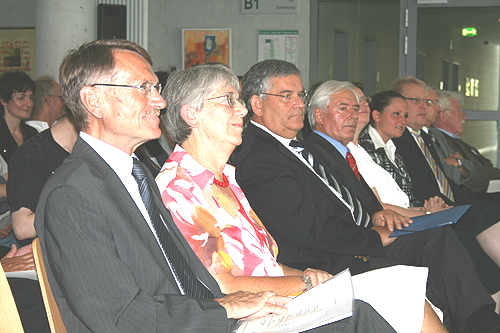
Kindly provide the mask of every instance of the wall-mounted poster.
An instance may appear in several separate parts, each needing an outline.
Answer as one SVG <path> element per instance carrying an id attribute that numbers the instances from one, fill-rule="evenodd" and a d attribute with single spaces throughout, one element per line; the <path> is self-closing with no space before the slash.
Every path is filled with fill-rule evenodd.
<path id="1" fill-rule="evenodd" d="M 270 59 L 276 59 L 288 61 L 298 66 L 298 30 L 259 30 L 258 53 L 258 61 Z"/>
<path id="2" fill-rule="evenodd" d="M 30 77 L 34 78 L 35 74 L 35 29 L 0 29 L 0 73 L 6 72 L 19 71 L 27 73 Z"/>
<path id="3" fill-rule="evenodd" d="M 183 69 L 187 69 L 201 64 L 210 63 L 221 63 L 231 67 L 230 43 L 231 37 L 231 29 L 182 29 Z"/>

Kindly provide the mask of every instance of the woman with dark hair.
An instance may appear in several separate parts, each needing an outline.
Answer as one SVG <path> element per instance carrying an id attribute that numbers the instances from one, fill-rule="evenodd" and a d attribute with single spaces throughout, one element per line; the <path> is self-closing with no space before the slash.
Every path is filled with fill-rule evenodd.
<path id="1" fill-rule="evenodd" d="M 447 207 L 439 197 L 429 199 L 424 203 L 420 203 L 411 192 L 411 180 L 405 169 L 404 163 L 396 152 L 395 147 L 390 139 L 401 136 L 406 126 L 407 106 L 406 101 L 402 95 L 393 91 L 384 91 L 373 96 L 370 105 L 366 104 L 366 110 L 361 110 L 358 114 L 358 123 L 354 140 L 348 146 L 355 157 L 361 174 L 386 208 L 390 208 L 402 214 L 410 217 L 438 211 Z M 362 91 L 358 88 L 354 88 L 357 94 L 364 97 Z"/>
<path id="2" fill-rule="evenodd" d="M 0 113 L 3 117 L 0 121 L 0 153 L 7 164 L 13 152 L 26 140 L 37 133 L 36 129 L 24 123 L 24 120 L 29 119 L 33 105 L 33 95 L 35 91 L 35 83 L 27 74 L 20 72 L 9 72 L 0 76 L 0 101 L 2 105 L 0 109 Z"/>
<path id="3" fill-rule="evenodd" d="M 33 106 L 33 95 L 35 91 L 35 83 L 26 73 L 20 72 L 10 72 L 0 75 L 0 101 L 2 105 L 0 108 L 0 124 L 0 154 L 4 161 L 8 164 L 12 153 L 24 142 L 32 136 L 38 133 L 36 129 L 24 123 L 24 120 L 29 119 Z M 7 197 L 5 180 L 7 180 L 8 174 L 4 174 L 0 184 L 0 198 Z M 11 233 L 12 229 L 11 222 L 4 229 L 0 231 L 0 238 L 4 239 Z M 10 246 L 8 243 L 15 243 L 15 239 L 0 243 Z"/>

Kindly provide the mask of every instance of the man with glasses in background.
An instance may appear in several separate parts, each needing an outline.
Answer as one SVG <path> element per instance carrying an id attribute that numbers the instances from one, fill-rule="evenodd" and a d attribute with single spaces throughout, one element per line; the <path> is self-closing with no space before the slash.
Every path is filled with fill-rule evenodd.
<path id="1" fill-rule="evenodd" d="M 456 92 L 444 91 L 439 93 L 439 101 L 442 111 L 437 118 L 432 133 L 440 132 L 443 136 L 449 146 L 462 156 L 464 162 L 468 162 L 473 163 L 474 171 L 469 180 L 465 184 L 464 189 L 476 193 L 486 193 L 490 180 L 496 180 L 500 179 L 500 169 L 493 166 L 492 162 L 481 154 L 479 150 L 461 140 L 460 137 L 464 130 L 465 121 L 467 118 L 465 113 L 462 109 L 462 99 Z"/>

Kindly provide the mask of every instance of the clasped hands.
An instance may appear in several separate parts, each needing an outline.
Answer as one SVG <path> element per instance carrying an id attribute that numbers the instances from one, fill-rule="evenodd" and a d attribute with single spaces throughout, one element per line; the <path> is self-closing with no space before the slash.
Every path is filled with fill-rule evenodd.
<path id="1" fill-rule="evenodd" d="M 13 244 L 11 249 L 0 261 L 5 272 L 13 272 L 29 270 L 35 270 L 35 263 L 33 254 L 32 245 L 30 244 L 20 248 L 21 249 L 17 249 L 17 245 Z"/>
<path id="2" fill-rule="evenodd" d="M 226 309 L 228 319 L 229 318 L 237 319 L 248 318 L 257 318 L 265 316 L 272 313 L 275 314 L 285 314 L 289 311 L 284 307 L 293 297 L 280 296 L 273 292 L 269 291 L 263 291 L 258 293 L 254 293 L 245 291 L 237 291 L 219 299 L 215 299 L 218 303 Z M 307 268 L 302 274 L 310 278 L 312 287 L 314 287 L 333 276 L 327 272 L 315 269 Z"/>

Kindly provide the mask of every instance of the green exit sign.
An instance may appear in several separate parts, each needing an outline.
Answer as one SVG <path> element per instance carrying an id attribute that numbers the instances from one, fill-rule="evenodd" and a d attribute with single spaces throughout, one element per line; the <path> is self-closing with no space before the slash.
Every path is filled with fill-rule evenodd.
<path id="1" fill-rule="evenodd" d="M 467 37 L 477 36 L 477 31 L 476 29 L 471 27 L 467 27 L 462 29 L 462 36 Z"/>

